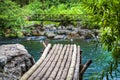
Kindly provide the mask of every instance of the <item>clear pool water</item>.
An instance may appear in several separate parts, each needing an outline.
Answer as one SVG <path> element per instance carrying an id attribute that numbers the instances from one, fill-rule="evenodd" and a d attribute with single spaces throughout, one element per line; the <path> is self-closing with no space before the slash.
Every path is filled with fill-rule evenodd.
<path id="1" fill-rule="evenodd" d="M 100 54 L 104 52 L 103 51 L 100 45 L 98 45 L 98 43 L 94 41 L 88 40 L 72 40 L 74 41 L 68 40 L 49 40 L 50 43 L 54 44 L 58 43 L 65 44 L 75 44 L 80 45 L 82 52 L 83 50 L 82 55 L 82 63 L 85 64 L 90 58 L 93 62 L 90 66 L 86 71 L 84 75 L 84 79 L 82 80 L 96 80 L 96 78 L 97 76 L 95 75 L 102 71 L 102 63 L 98 62 L 97 63 L 98 58 L 102 55 Z M 23 44 L 30 54 L 34 57 L 35 61 L 37 61 L 40 57 L 42 53 L 42 52 L 44 49 L 42 42 L 43 38 L 37 37 L 39 38 L 33 37 L 32 36 L 32 40 L 27 40 L 27 38 L 19 39 L 0 39 L 0 45 L 5 44 L 11 44 L 18 43 Z M 120 79 L 113 79 L 116 80 L 120 80 Z M 104 80 L 106 80 L 105 78 Z"/>

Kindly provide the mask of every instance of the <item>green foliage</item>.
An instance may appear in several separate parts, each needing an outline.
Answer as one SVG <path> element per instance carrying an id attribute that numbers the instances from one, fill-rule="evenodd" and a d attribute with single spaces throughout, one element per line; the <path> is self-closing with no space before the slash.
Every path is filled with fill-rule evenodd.
<path id="1" fill-rule="evenodd" d="M 56 5 L 52 5 L 48 8 L 44 10 L 40 10 L 42 11 L 40 12 L 41 11 L 35 12 L 37 14 L 33 14 L 31 17 L 31 20 L 36 20 L 51 21 L 60 21 L 60 24 L 62 22 L 68 24 L 72 21 L 72 20 L 76 22 L 75 20 L 81 20 L 81 14 L 83 14 L 81 8 L 81 4 L 79 3 L 74 4 L 68 3 L 70 4 L 62 4 Z"/>
<path id="2" fill-rule="evenodd" d="M 12 37 L 16 37 L 19 35 L 22 35 L 22 32 L 21 31 L 24 25 L 24 20 L 23 15 L 22 17 L 20 13 L 21 9 L 18 7 L 20 6 L 18 6 L 14 3 L 8 0 L 3 0 L 5 1 L 1 1 L 0 4 L 0 13 L 1 11 L 0 16 L 0 20 L 1 18 L 0 25 L 1 23 L 0 27 L 3 29 L 2 34 L 3 34 L 7 37 L 11 36 Z M 19 32 L 18 30 L 19 28 Z M 20 37 L 22 36 L 19 36 Z"/>
<path id="3" fill-rule="evenodd" d="M 89 19 L 87 20 L 91 21 L 93 20 L 95 24 L 96 22 L 101 28 L 101 41 L 103 45 L 104 49 L 110 51 L 109 53 L 112 53 L 108 56 L 107 56 L 108 58 L 112 56 L 112 62 L 111 59 L 108 59 L 108 66 L 104 66 L 106 67 L 104 71 L 103 69 L 101 76 L 102 76 L 101 80 L 106 74 L 106 79 L 108 80 L 109 77 L 108 76 L 110 75 L 112 79 L 112 74 L 113 70 L 115 73 L 117 70 L 118 64 L 120 64 L 120 55 L 119 57 L 120 53 L 120 34 L 119 36 L 120 32 L 120 0 L 98 0 L 100 1 L 96 0 L 84 0 L 83 2 L 83 6 L 89 14 L 87 17 L 90 17 L 90 20 Z M 109 54 L 104 54 L 104 56 L 107 55 Z"/>
<path id="4" fill-rule="evenodd" d="M 80 15 L 83 14 L 84 9 L 81 8 L 81 3 L 78 2 L 80 1 L 74 0 L 76 1 L 68 0 L 56 0 L 58 1 L 53 0 L 49 1 L 49 0 L 19 0 L 2 0 L 0 3 L 0 8 L 1 12 L 0 16 L 1 22 L 1 28 L 0 35 L 2 35 L 6 37 L 21 37 L 24 35 L 22 34 L 25 30 L 24 29 L 28 29 L 32 28 L 27 26 L 31 26 L 35 24 L 39 24 L 42 22 L 39 20 L 44 20 L 45 25 L 46 24 L 51 21 L 52 23 L 52 20 L 61 21 L 56 23 L 58 24 L 58 23 L 64 25 L 68 25 L 66 24 L 72 23 L 76 24 L 76 21 L 70 21 L 73 20 L 81 20 L 82 16 Z M 31 19 L 32 19 L 32 21 L 28 21 Z M 26 30 L 26 31 L 30 31 L 28 30 Z M 77 2 L 79 3 L 74 3 Z"/>
<path id="5" fill-rule="evenodd" d="M 40 13 L 41 9 L 40 8 L 41 6 L 39 2 L 33 2 L 33 4 L 29 4 L 28 6 L 23 6 L 25 7 L 20 8 L 20 6 L 13 2 L 9 0 L 4 0 L 6 1 L 1 1 L 0 4 L 0 13 L 1 11 L 0 16 L 0 25 L 1 23 L 0 28 L 1 29 L 0 34 L 1 36 L 10 37 L 23 37 L 24 28 L 26 31 L 30 31 L 26 29 L 30 29 L 30 27 L 27 27 L 33 25 L 39 22 L 29 21 L 28 22 L 29 16 L 30 16 L 34 14 L 39 11 Z"/>
<path id="6" fill-rule="evenodd" d="M 11 37 L 22 37 L 24 32 L 30 32 L 30 28 L 34 28 L 30 26 L 32 26 L 35 24 L 40 24 L 41 21 L 37 21 L 37 19 L 39 20 L 43 20 L 44 22 L 44 24 L 49 24 L 53 21 L 50 22 L 49 20 L 61 20 L 61 23 L 65 25 L 72 22 L 72 23 L 76 24 L 76 21 L 71 22 L 73 21 L 70 20 L 81 20 L 82 26 L 85 28 L 101 28 L 101 41 L 103 45 L 104 48 L 109 51 L 110 54 L 102 54 L 104 55 L 100 58 L 103 59 L 104 56 L 105 58 L 106 59 L 102 61 L 106 61 L 106 65 L 104 64 L 103 64 L 105 69 L 101 73 L 101 80 L 106 74 L 106 78 L 108 79 L 108 75 L 111 75 L 112 78 L 112 74 L 114 70 L 116 72 L 118 71 L 117 69 L 118 65 L 120 62 L 120 20 L 120 0 L 1 0 L 0 3 L 0 36 Z M 33 21 L 29 21 L 30 18 L 33 18 Z M 59 23 L 60 22 L 55 22 L 56 25 L 60 24 Z"/>
<path id="7" fill-rule="evenodd" d="M 87 4 L 88 7 L 86 9 L 88 10 L 89 8 L 89 10 L 92 14 L 91 13 L 92 17 L 93 18 L 98 19 L 94 22 L 99 23 L 97 24 L 101 26 L 101 41 L 105 46 L 106 49 L 110 51 L 115 51 L 112 49 L 116 49 L 117 47 L 117 50 L 120 46 L 119 47 L 120 35 L 119 37 L 120 31 L 120 24 L 119 26 L 120 22 L 120 18 L 119 20 L 120 14 L 119 15 L 120 11 L 120 4 L 119 6 L 120 2 L 119 0 L 116 0 L 112 1 L 114 0 L 109 0 L 109 2 L 106 0 L 98 0 L 100 1 L 94 0 L 89 0 L 85 1 L 85 8 Z"/>

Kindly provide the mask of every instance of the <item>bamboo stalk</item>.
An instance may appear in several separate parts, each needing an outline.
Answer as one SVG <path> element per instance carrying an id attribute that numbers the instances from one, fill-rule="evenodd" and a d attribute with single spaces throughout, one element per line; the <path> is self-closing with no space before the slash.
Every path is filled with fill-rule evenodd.
<path id="1" fill-rule="evenodd" d="M 92 62 L 92 60 L 91 60 L 87 61 L 87 62 L 83 67 L 80 73 L 80 74 L 84 74 L 84 73 L 88 67 L 89 67 Z"/>
<path id="2" fill-rule="evenodd" d="M 34 72 L 35 73 L 31 73 L 33 74 L 27 79 L 29 80 L 33 80 L 41 71 L 44 67 L 46 65 L 48 65 L 48 63 L 47 63 L 55 50 L 57 46 L 56 43 L 49 52 L 49 53 L 42 63 L 41 64 Z"/>
<path id="3" fill-rule="evenodd" d="M 48 68 L 52 66 L 49 65 L 54 65 L 53 61 L 59 49 L 60 45 L 61 44 L 57 44 L 57 46 L 54 52 L 53 53 L 53 54 L 47 64 L 48 65 L 45 65 L 43 69 L 42 69 L 40 73 L 39 71 L 39 73 L 34 80 L 41 80 L 41 79 L 44 75 L 48 69 Z"/>
<path id="4" fill-rule="evenodd" d="M 82 64 L 82 51 L 80 49 L 80 64 Z"/>
<path id="5" fill-rule="evenodd" d="M 44 42 L 43 40 L 43 46 L 46 48 L 49 42 L 49 40 L 47 38 Z"/>
<path id="6" fill-rule="evenodd" d="M 62 74 L 61 77 L 61 79 L 59 80 L 66 80 L 66 79 L 70 65 L 72 57 L 73 44 L 72 46 L 71 44 L 69 51 L 68 49 L 69 53 L 68 51 L 68 56 L 67 61 Z"/>
<path id="7" fill-rule="evenodd" d="M 31 75 L 39 66 L 43 61 L 47 55 L 50 49 L 51 45 L 52 44 L 48 44 L 48 45 L 45 49 L 41 57 L 29 70 L 30 71 L 28 71 L 22 76 L 20 80 L 26 80 L 30 77 L 28 76 L 32 76 Z"/>
<path id="8" fill-rule="evenodd" d="M 43 40 L 43 45 L 46 49 L 47 46 Z"/>
<path id="9" fill-rule="evenodd" d="M 79 80 L 83 80 L 83 74 L 80 74 L 81 71 L 83 67 L 83 64 L 80 64 L 79 69 L 80 67 L 79 72 Z"/>
<path id="10" fill-rule="evenodd" d="M 78 46 L 77 51 L 77 57 L 75 70 L 74 76 L 73 80 L 79 80 L 79 72 L 80 60 L 80 46 Z"/>
<path id="11" fill-rule="evenodd" d="M 59 58 L 59 62 L 60 66 L 59 64 L 59 69 L 57 74 L 55 80 L 59 80 L 62 73 L 62 69 L 63 71 L 62 66 L 62 65 L 64 62 L 63 63 L 64 55 L 66 55 L 66 51 L 68 47 L 68 45 L 65 45 L 63 49 Z M 56 66 L 57 66 L 57 65 L 56 64 Z"/>
<path id="12" fill-rule="evenodd" d="M 49 68 L 48 71 L 46 73 L 50 73 L 46 75 L 46 74 L 44 75 L 45 78 L 48 78 L 50 76 L 51 77 L 54 79 L 57 73 L 58 70 L 59 68 L 59 66 L 56 65 L 60 65 L 60 62 L 58 63 L 59 57 L 60 56 L 63 48 L 63 45 L 60 46 L 57 54 L 54 59 L 53 62 L 55 62 L 55 64 L 50 66 L 55 66 L 53 70 L 50 71 Z M 50 68 L 50 67 L 49 67 Z M 52 68 L 51 68 L 52 69 Z M 51 74 L 50 74 L 51 73 Z"/>
<path id="13" fill-rule="evenodd" d="M 66 80 L 72 80 L 74 72 L 75 65 L 76 59 L 76 45 L 74 43 L 74 49 L 72 57 L 72 59 L 69 71 L 68 70 L 68 74 Z"/>

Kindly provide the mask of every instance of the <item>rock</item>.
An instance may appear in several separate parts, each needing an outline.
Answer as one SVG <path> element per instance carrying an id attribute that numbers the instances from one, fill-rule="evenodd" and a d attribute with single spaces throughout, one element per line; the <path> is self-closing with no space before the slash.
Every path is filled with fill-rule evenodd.
<path id="1" fill-rule="evenodd" d="M 38 29 L 38 34 L 42 36 L 45 35 L 45 31 L 39 31 Z"/>
<path id="2" fill-rule="evenodd" d="M 80 38 L 78 39 L 84 40 L 85 38 L 85 36 L 80 36 Z"/>
<path id="3" fill-rule="evenodd" d="M 66 36 L 68 37 L 66 38 L 71 39 L 71 38 L 74 39 L 80 39 L 80 38 L 79 34 L 71 34 Z"/>
<path id="4" fill-rule="evenodd" d="M 59 30 L 66 30 L 66 27 L 62 25 L 61 25 L 56 28 Z"/>
<path id="5" fill-rule="evenodd" d="M 4 66 L 7 62 L 7 57 L 3 55 L 0 55 L 0 66 Z"/>
<path id="6" fill-rule="evenodd" d="M 46 25 L 42 28 L 46 29 L 51 30 L 56 30 L 57 29 L 55 24 L 49 24 L 47 25 Z"/>
<path id="7" fill-rule="evenodd" d="M 67 30 L 73 30 L 74 26 L 72 25 L 68 25 L 67 28 Z"/>
<path id="8" fill-rule="evenodd" d="M 54 38 L 55 36 L 54 32 L 49 32 L 51 31 L 45 33 L 45 35 L 49 38 Z"/>
<path id="9" fill-rule="evenodd" d="M 80 27 L 76 28 L 73 28 L 73 31 L 79 32 L 80 31 Z"/>
<path id="10" fill-rule="evenodd" d="M 57 35 L 53 38 L 56 39 L 64 39 L 65 37 L 65 35 Z"/>
<path id="11" fill-rule="evenodd" d="M 86 38 L 84 39 L 89 39 L 93 38 L 93 32 L 91 30 L 87 29 L 80 29 L 78 33 L 79 33 L 80 36 L 84 36 Z"/>
<path id="12" fill-rule="evenodd" d="M 79 32 L 73 31 L 69 34 L 68 34 L 67 38 L 70 39 L 79 39 L 80 37 L 81 36 L 77 33 Z"/>
<path id="13" fill-rule="evenodd" d="M 5 36 L 6 37 L 10 37 L 11 29 L 7 29 L 5 33 L 4 32 Z"/>
<path id="14" fill-rule="evenodd" d="M 34 36 L 38 36 L 39 35 L 37 30 L 32 30 L 31 32 L 33 33 L 30 33 Z"/>
<path id="15" fill-rule="evenodd" d="M 45 34 L 45 31 L 41 31 L 38 29 L 34 30 L 32 30 L 32 35 L 35 36 L 40 36 Z"/>
<path id="16" fill-rule="evenodd" d="M 68 30 L 59 30 L 58 29 L 57 34 L 61 35 L 70 34 L 70 31 Z"/>
<path id="17" fill-rule="evenodd" d="M 94 34 L 93 33 L 89 33 L 84 36 L 85 38 L 86 39 L 90 39 L 94 38 Z"/>
<path id="18" fill-rule="evenodd" d="M 29 69 L 30 69 L 30 68 L 35 62 L 31 55 L 29 54 L 23 45 L 19 44 L 11 44 L 7 45 L 4 45 L 0 46 L 0 78 L 2 78 L 2 80 L 19 80 L 22 75 Z"/>
<path id="19" fill-rule="evenodd" d="M 98 36 L 100 32 L 100 30 L 96 29 L 94 29 L 92 30 L 95 36 Z"/>
<path id="20" fill-rule="evenodd" d="M 56 27 L 52 27 L 53 30 L 57 30 L 57 28 Z"/>
<path id="21" fill-rule="evenodd" d="M 55 24 L 47 24 L 49 25 L 45 25 L 44 27 L 49 28 L 55 27 Z"/>

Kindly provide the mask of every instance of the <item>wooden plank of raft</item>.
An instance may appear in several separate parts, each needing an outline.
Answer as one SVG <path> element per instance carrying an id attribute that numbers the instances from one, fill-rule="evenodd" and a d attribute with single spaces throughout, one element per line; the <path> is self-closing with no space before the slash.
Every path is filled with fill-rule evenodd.
<path id="1" fill-rule="evenodd" d="M 54 64 L 55 62 L 55 65 L 51 65 L 46 73 L 42 79 L 42 80 L 47 79 L 49 79 L 47 78 L 51 75 L 49 74 L 53 75 L 54 73 L 54 77 L 55 76 L 59 68 L 61 61 L 57 60 L 59 59 L 59 55 L 60 56 L 64 53 L 66 46 L 63 47 L 65 48 L 62 48 L 63 46 L 64 45 L 60 46 L 59 50 L 53 62 Z M 53 67 L 51 66 L 55 66 L 54 70 Z"/>
<path id="2" fill-rule="evenodd" d="M 79 80 L 79 72 L 80 60 L 80 46 L 78 46 L 77 49 L 77 57 L 75 70 L 73 80 Z"/>
<path id="3" fill-rule="evenodd" d="M 52 44 L 48 44 L 48 45 L 45 49 L 41 57 L 34 65 L 34 66 L 31 67 L 29 71 L 28 71 L 22 76 L 20 80 L 26 80 L 30 77 L 28 76 L 32 76 L 31 75 L 39 66 L 43 61 L 47 55 L 50 49 L 51 45 Z"/>
<path id="4" fill-rule="evenodd" d="M 55 71 L 53 70 L 58 68 L 54 65 L 56 65 L 61 52 L 63 47 L 63 45 L 61 45 L 58 52 L 57 53 L 57 54 L 54 59 L 52 63 L 54 64 L 52 65 L 51 65 L 46 73 L 43 78 L 47 79 L 50 75 L 50 74 L 54 74 L 51 72 Z"/>
<path id="5" fill-rule="evenodd" d="M 59 49 L 60 45 L 61 44 L 57 44 L 57 46 L 53 54 L 50 59 L 47 63 L 47 65 L 45 65 L 43 69 L 41 71 L 36 77 L 34 80 L 41 80 L 41 79 L 44 75 L 50 66 L 51 65 L 55 65 L 55 63 L 53 63 L 53 61 Z M 54 66 L 51 67 L 54 68 Z"/>
<path id="6" fill-rule="evenodd" d="M 69 53 L 68 54 L 70 46 L 71 45 L 67 45 L 66 51 L 64 56 L 62 56 L 64 55 L 60 56 L 60 58 L 58 59 L 62 60 L 62 63 L 61 64 L 58 72 L 56 76 L 55 80 L 59 80 L 62 74 L 66 61 L 66 59 Z M 63 58 L 61 59 L 61 58 L 61 57 Z"/>
<path id="7" fill-rule="evenodd" d="M 54 45 L 50 51 L 50 48 L 46 49 L 48 46 L 51 46 L 51 44 L 49 45 L 48 43 L 48 45 L 45 49 L 42 56 L 41 57 L 38 61 L 39 61 L 40 61 L 38 65 L 38 62 L 33 66 L 35 66 L 35 70 L 34 67 L 32 70 L 31 68 L 29 72 L 28 70 L 27 76 L 21 78 L 20 80 L 79 80 L 79 74 L 80 58 L 80 46 L 76 46 L 75 44 L 73 45 L 67 44 L 69 45 L 64 45 L 64 46 L 61 44 L 54 44 Z M 30 75 L 29 73 L 30 71 Z"/>
<path id="8" fill-rule="evenodd" d="M 68 53 L 69 54 L 67 60 L 67 61 L 62 74 L 60 80 L 66 80 L 66 79 L 68 72 L 71 62 L 72 56 L 73 44 L 72 46 L 71 44 L 70 49 Z"/>
<path id="9" fill-rule="evenodd" d="M 47 60 L 48 62 L 51 56 L 55 50 L 57 45 L 55 44 L 52 48 L 49 53 L 45 59 L 41 64 L 36 70 L 37 71 L 34 71 L 32 75 L 27 79 L 29 80 L 33 80 L 39 73 L 47 63 Z"/>
<path id="10" fill-rule="evenodd" d="M 56 79 L 55 78 L 56 74 L 57 75 L 60 65 L 59 67 L 57 66 L 56 66 L 53 71 L 51 75 L 50 74 L 50 78 Z M 69 52 L 69 47 L 71 46 L 68 46 L 68 50 Z M 68 54 L 67 51 L 66 53 Z M 67 60 L 67 57 L 66 58 Z M 63 61 L 64 61 L 64 60 L 63 59 Z M 65 61 L 66 63 L 66 60 Z M 61 62 L 62 62 L 62 61 L 61 60 Z"/>
<path id="11" fill-rule="evenodd" d="M 75 66 L 76 62 L 75 64 L 76 60 L 76 45 L 74 45 L 74 48 L 72 58 L 71 64 L 69 69 L 68 74 L 66 80 L 72 80 L 73 78 Z"/>

